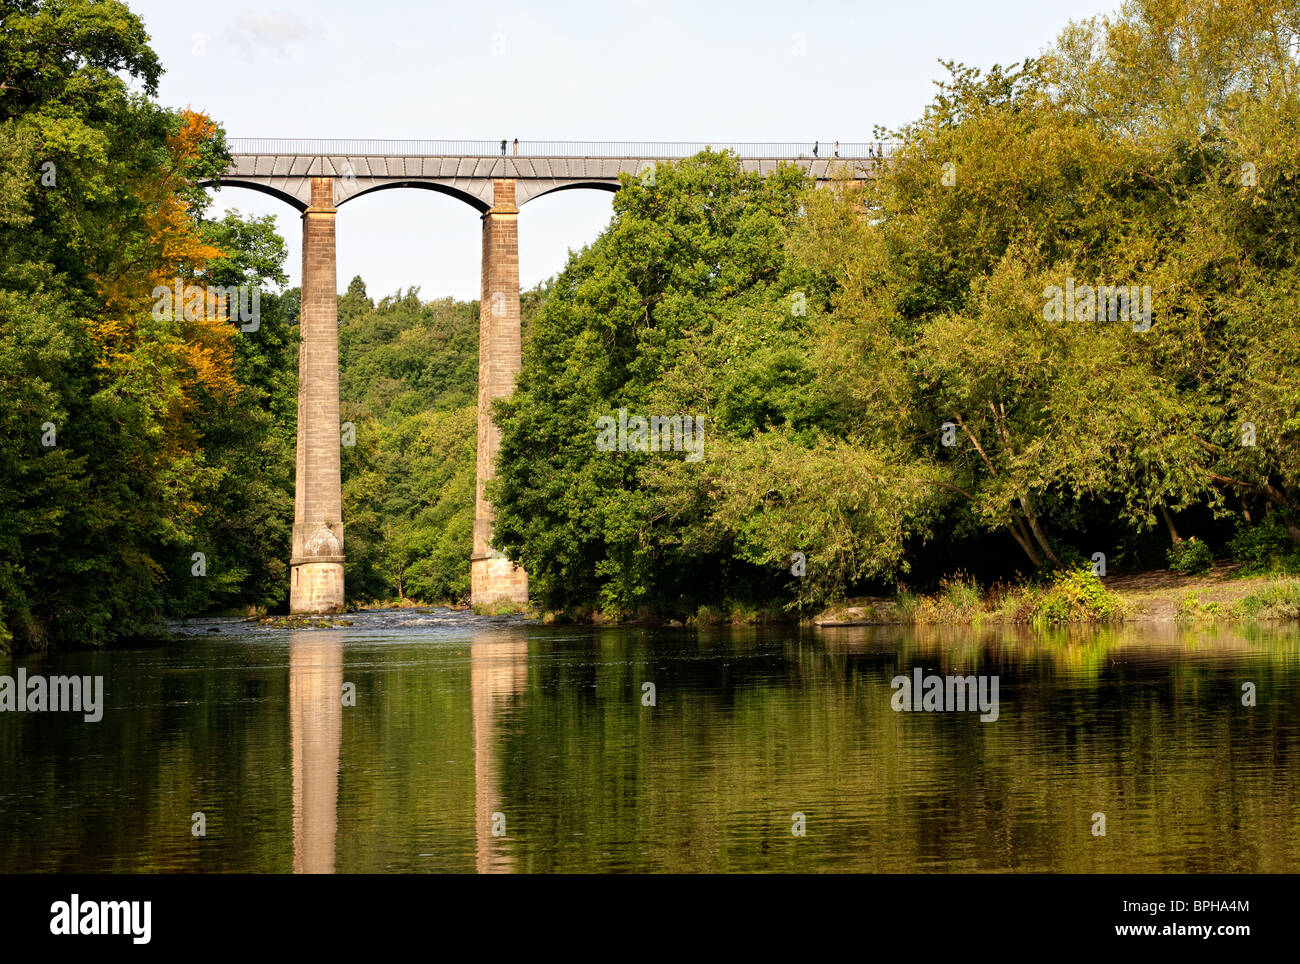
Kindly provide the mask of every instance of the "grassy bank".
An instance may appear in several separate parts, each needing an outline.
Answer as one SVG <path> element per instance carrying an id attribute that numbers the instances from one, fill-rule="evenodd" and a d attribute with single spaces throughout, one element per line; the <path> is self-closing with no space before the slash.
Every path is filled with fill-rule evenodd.
<path id="1" fill-rule="evenodd" d="M 1240 565 L 1218 565 L 1203 573 L 1188 576 L 1164 569 L 1099 578 L 1087 570 L 1074 570 L 1035 582 L 984 587 L 961 575 L 945 579 L 934 593 L 916 594 L 902 589 L 894 597 L 859 597 L 830 608 L 813 619 L 818 626 L 893 623 L 949 624 L 1007 623 L 1044 625 L 1080 622 L 1148 621 L 1155 622 L 1201 622 L 1300 618 L 1300 576 L 1289 574 L 1245 574 Z"/>
<path id="2" fill-rule="evenodd" d="M 1078 623 L 1143 622 L 1191 623 L 1280 619 L 1300 619 L 1300 575 L 1284 572 L 1250 573 L 1240 564 L 1219 564 L 1199 574 L 1182 574 L 1168 570 L 1153 570 L 1101 578 L 1082 568 L 1024 582 L 983 585 L 962 573 L 942 580 L 934 592 L 921 593 L 902 588 L 892 596 L 864 596 L 847 599 L 812 617 L 811 623 L 822 626 L 897 624 L 975 625 L 980 624 L 1050 625 Z M 590 606 L 546 613 L 541 616 L 543 623 L 662 625 L 670 628 L 787 623 L 799 618 L 780 608 L 727 600 L 686 614 L 662 615 L 644 609 L 627 618 L 616 618 Z"/>

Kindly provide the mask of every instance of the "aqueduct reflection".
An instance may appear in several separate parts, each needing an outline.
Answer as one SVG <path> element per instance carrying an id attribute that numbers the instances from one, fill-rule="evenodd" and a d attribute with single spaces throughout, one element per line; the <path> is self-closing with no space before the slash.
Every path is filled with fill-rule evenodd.
<path id="1" fill-rule="evenodd" d="M 344 662 L 344 641 L 334 634 L 299 632 L 289 638 L 289 689 L 293 795 L 293 872 L 327 874 L 336 871 L 339 775 L 342 757 Z M 514 861 L 509 849 L 510 826 L 503 789 L 503 770 L 498 749 L 502 732 L 500 717 L 524 689 L 527 677 L 527 643 L 525 630 L 478 633 L 470 643 L 470 674 L 473 733 L 475 868 L 480 874 L 512 871 Z"/>

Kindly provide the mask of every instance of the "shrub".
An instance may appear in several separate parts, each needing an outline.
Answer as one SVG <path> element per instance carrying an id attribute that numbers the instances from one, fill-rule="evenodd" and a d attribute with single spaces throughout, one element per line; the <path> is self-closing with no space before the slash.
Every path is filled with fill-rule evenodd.
<path id="1" fill-rule="evenodd" d="M 743 600 L 727 600 L 727 608 L 729 615 L 728 621 L 733 625 L 754 625 L 765 621 L 766 612 L 759 607 Z"/>
<path id="2" fill-rule="evenodd" d="M 998 584 L 990 589 L 988 605 L 991 613 L 1001 621 L 1015 623 L 1029 623 L 1033 622 L 1037 593 L 1032 587 L 1021 585 L 1009 585 Z"/>
<path id="3" fill-rule="evenodd" d="M 1192 621 L 1215 620 L 1224 614 L 1222 606 L 1218 601 L 1210 600 L 1202 600 L 1198 593 L 1189 593 L 1181 600 L 1176 613 L 1176 620 L 1181 621 Z"/>
<path id="4" fill-rule="evenodd" d="M 975 618 L 983 611 L 982 595 L 978 585 L 974 580 L 961 574 L 951 579 L 944 579 L 941 583 L 940 597 L 943 609 L 956 620 L 963 621 Z"/>
<path id="5" fill-rule="evenodd" d="M 1101 621 L 1114 618 L 1122 614 L 1122 605 L 1119 598 L 1105 589 L 1099 577 L 1086 567 L 1062 571 L 1039 598 L 1034 609 L 1035 620 L 1049 622 Z"/>
<path id="6" fill-rule="evenodd" d="M 899 613 L 906 621 L 914 621 L 920 607 L 921 597 L 901 585 L 896 592 L 895 602 Z"/>
<path id="7" fill-rule="evenodd" d="M 900 598 L 900 610 L 910 614 L 913 621 L 920 623 L 944 623 L 971 624 L 977 621 L 984 613 L 983 599 L 978 584 L 967 575 L 960 573 L 955 576 L 943 579 L 936 594 L 921 597 L 910 606 L 911 600 Z"/>
<path id="8" fill-rule="evenodd" d="M 695 614 L 686 620 L 686 625 L 697 627 L 723 625 L 729 620 L 722 607 L 703 604 L 698 607 Z"/>
<path id="9" fill-rule="evenodd" d="M 1194 537 L 1175 543 L 1166 554 L 1171 571 L 1189 575 L 1204 573 L 1213 567 L 1213 555 L 1208 545 Z"/>
<path id="10" fill-rule="evenodd" d="M 1245 572 L 1290 571 L 1300 569 L 1300 551 L 1283 526 L 1274 520 L 1259 525 L 1243 526 L 1226 545 L 1231 558 L 1243 564 Z"/>

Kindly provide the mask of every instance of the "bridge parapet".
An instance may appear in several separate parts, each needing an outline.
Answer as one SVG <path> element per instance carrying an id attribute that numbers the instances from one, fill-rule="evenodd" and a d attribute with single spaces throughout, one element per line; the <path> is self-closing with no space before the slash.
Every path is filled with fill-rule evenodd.
<path id="1" fill-rule="evenodd" d="M 889 156 L 902 145 L 896 140 L 838 143 L 833 141 L 774 142 L 643 142 L 587 141 L 507 141 L 504 151 L 499 141 L 255 138 L 231 138 L 226 142 L 232 154 L 349 155 L 445 157 L 542 157 L 683 159 L 706 149 L 731 152 L 743 159 L 814 159 L 814 148 L 819 158 L 872 159 Z"/>

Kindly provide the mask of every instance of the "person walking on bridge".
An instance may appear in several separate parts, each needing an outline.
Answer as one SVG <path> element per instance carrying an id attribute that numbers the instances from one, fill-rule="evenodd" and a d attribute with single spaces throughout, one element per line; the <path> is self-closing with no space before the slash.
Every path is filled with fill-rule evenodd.
<path id="1" fill-rule="evenodd" d="M 519 147 L 519 141 L 517 137 L 513 140 L 513 154 L 517 156 Z"/>
<path id="2" fill-rule="evenodd" d="M 506 150 L 507 140 L 503 138 L 500 143 L 500 150 L 501 156 L 506 156 Z"/>
<path id="3" fill-rule="evenodd" d="M 819 145 L 819 141 L 815 141 L 812 153 L 813 153 L 814 158 L 818 157 Z"/>

